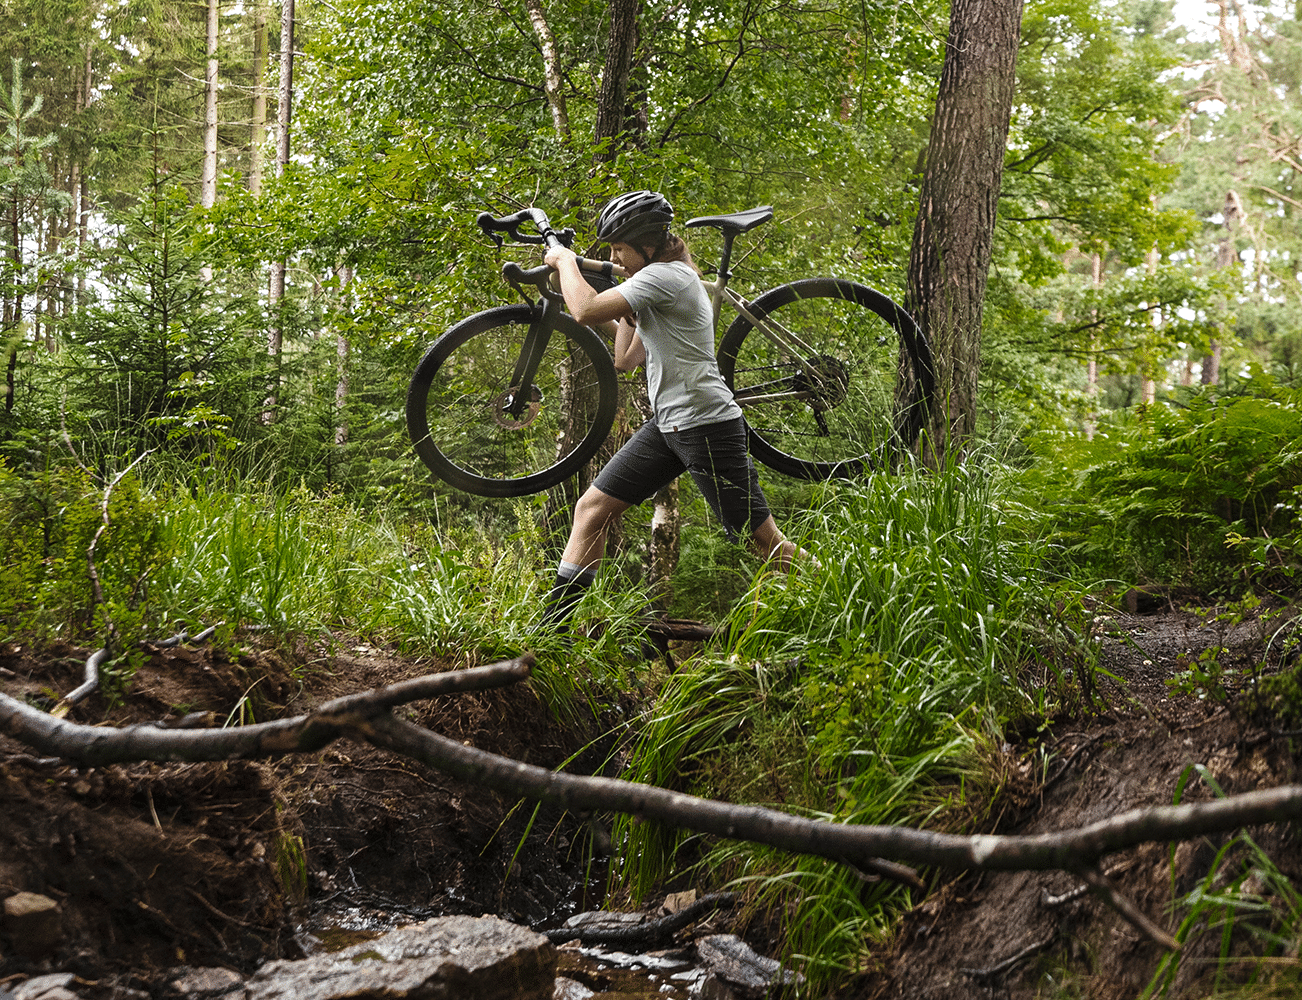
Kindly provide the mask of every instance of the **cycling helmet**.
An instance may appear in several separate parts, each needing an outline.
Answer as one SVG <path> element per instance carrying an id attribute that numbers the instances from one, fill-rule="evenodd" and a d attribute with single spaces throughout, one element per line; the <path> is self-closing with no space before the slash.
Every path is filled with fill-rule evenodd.
<path id="1" fill-rule="evenodd" d="M 674 219 L 674 209 L 661 193 L 642 190 L 622 194 L 611 200 L 603 209 L 598 219 L 597 230 L 598 239 L 604 242 L 632 243 L 633 239 L 641 237 L 649 244 L 660 245 L 667 234 L 669 225 Z"/>

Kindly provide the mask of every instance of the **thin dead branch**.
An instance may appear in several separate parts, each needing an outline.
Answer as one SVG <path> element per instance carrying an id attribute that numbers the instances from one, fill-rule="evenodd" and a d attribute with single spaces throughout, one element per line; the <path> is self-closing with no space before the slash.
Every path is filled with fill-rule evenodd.
<path id="1" fill-rule="evenodd" d="M 1057 929 L 1043 939 L 1032 943 L 993 966 L 982 969 L 964 968 L 959 971 L 975 979 L 984 981 L 993 979 L 1006 972 L 1025 959 L 1044 950 L 1052 945 L 1059 938 Z"/>
<path id="2" fill-rule="evenodd" d="M 8 696 L 0 695 L 0 731 L 43 753 L 94 766 L 133 761 L 192 761 L 260 757 L 319 750 L 342 735 L 397 752 L 468 783 L 510 795 L 551 803 L 577 813 L 613 811 L 725 838 L 750 841 L 847 864 L 862 872 L 915 886 L 919 877 L 902 862 L 960 870 L 1063 870 L 1079 875 L 1110 905 L 1163 947 L 1178 949 L 1178 943 L 1124 898 L 1097 868 L 1101 858 L 1145 842 L 1168 842 L 1302 818 L 1302 785 L 1289 785 L 1203 803 L 1138 809 L 1076 829 L 1032 835 L 957 835 L 901 827 L 858 825 L 812 820 L 761 807 L 732 805 L 617 779 L 559 773 L 481 751 L 392 716 L 393 707 L 441 695 L 504 686 L 529 677 L 534 659 L 528 654 L 517 659 L 475 669 L 429 675 L 327 702 L 311 713 L 285 720 L 229 729 L 165 729 L 151 723 L 118 729 L 77 725 L 51 716 Z"/>
<path id="3" fill-rule="evenodd" d="M 579 939 L 588 944 L 605 944 L 622 945 L 655 943 L 671 937 L 675 933 L 718 909 L 725 909 L 738 905 L 742 899 L 739 894 L 726 892 L 706 895 L 679 911 L 660 918 L 623 926 L 581 925 L 548 930 L 543 932 L 554 945 Z"/>

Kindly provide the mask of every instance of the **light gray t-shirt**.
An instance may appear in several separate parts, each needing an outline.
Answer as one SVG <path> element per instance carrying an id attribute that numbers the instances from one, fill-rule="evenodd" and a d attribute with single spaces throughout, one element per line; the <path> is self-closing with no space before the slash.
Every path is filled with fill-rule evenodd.
<path id="1" fill-rule="evenodd" d="M 722 377 L 715 358 L 712 308 L 695 269 L 684 262 L 650 263 L 617 287 L 637 316 L 637 331 L 646 350 L 648 390 L 658 427 L 663 431 L 673 431 L 733 419 L 743 414 Z"/>

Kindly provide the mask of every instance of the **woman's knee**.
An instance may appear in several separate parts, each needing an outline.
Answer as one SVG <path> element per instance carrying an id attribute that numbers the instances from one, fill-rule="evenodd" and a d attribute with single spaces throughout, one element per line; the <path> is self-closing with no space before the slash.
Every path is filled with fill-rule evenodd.
<path id="1" fill-rule="evenodd" d="M 595 487 L 589 487 L 576 503 L 574 518 L 576 527 L 581 525 L 588 530 L 602 530 L 613 519 L 623 512 L 629 505 L 610 496 Z"/>

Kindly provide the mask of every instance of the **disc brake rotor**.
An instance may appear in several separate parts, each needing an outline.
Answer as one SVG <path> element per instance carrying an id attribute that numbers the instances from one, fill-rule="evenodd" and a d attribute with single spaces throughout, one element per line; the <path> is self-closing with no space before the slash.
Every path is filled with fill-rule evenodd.
<path id="1" fill-rule="evenodd" d="M 504 430 L 515 431 L 526 429 L 539 414 L 543 397 L 541 390 L 535 385 L 530 387 L 530 397 L 528 403 L 523 407 L 518 416 L 510 412 L 516 400 L 516 388 L 511 388 L 501 394 L 493 403 L 491 411 L 494 422 Z"/>

